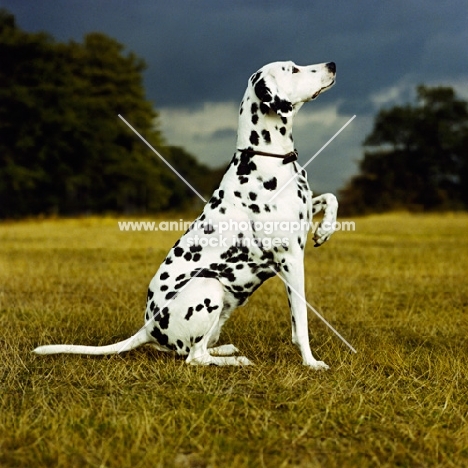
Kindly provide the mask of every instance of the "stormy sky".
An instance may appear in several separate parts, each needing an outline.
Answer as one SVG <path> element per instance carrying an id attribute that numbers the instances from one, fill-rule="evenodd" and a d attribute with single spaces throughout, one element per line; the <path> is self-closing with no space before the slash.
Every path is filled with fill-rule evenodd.
<path id="1" fill-rule="evenodd" d="M 29 32 L 46 31 L 61 41 L 81 41 L 86 32 L 101 31 L 116 39 L 145 60 L 148 66 L 144 76 L 147 95 L 160 113 L 160 125 L 168 143 L 182 146 L 210 166 L 226 165 L 235 150 L 238 107 L 249 76 L 266 63 L 279 60 L 292 60 L 301 65 L 333 61 L 337 63 L 337 81 L 333 88 L 302 108 L 295 122 L 294 136 L 301 163 L 305 162 L 356 113 L 356 118 L 307 168 L 312 189 L 316 192 L 337 191 L 356 170 L 356 161 L 362 158 L 362 141 L 371 130 L 374 116 L 381 107 L 413 101 L 417 84 L 453 86 L 462 98 L 468 99 L 468 3 L 464 0 L 395 0 L 383 2 L 372 0 L 126 0 L 0 0 L 0 6 L 14 14 L 20 27 Z M 116 116 L 116 125 L 122 124 Z"/>

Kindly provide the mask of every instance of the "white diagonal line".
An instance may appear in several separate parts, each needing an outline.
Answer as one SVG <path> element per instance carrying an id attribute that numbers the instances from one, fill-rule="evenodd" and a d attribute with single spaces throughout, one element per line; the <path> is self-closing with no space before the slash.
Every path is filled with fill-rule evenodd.
<path id="1" fill-rule="evenodd" d="M 303 167 L 304 170 L 323 150 L 342 132 L 354 119 L 357 115 L 353 115 L 353 117 L 346 123 L 342 126 L 340 130 L 333 135 L 307 162 Z M 297 173 L 287 181 L 280 190 L 275 193 L 271 198 L 269 202 L 273 201 L 286 187 L 287 185 L 299 175 L 299 173 Z"/>
<path id="2" fill-rule="evenodd" d="M 279 273 L 270 266 L 269 268 L 298 296 L 315 314 L 315 315 L 327 325 L 354 353 L 357 353 L 356 349 L 330 324 L 316 311 L 316 309 L 311 306 L 300 293 L 293 288 Z"/>
<path id="3" fill-rule="evenodd" d="M 162 310 L 168 306 L 172 301 L 176 299 L 181 292 L 190 284 L 192 280 L 196 278 L 203 270 L 203 268 L 200 268 L 200 270 L 180 289 L 175 296 L 171 298 L 159 309 L 158 314 L 157 313 L 154 317 L 153 315 L 153 321 L 156 316 L 160 314 Z M 127 344 L 122 346 L 117 352 L 117 354 L 118 354 L 126 350 L 125 348 L 128 348 L 134 340 L 129 340 L 131 341 Z M 145 325 L 138 330 L 133 336 L 133 338 L 151 322 L 149 320 Z"/>
<path id="4" fill-rule="evenodd" d="M 119 113 L 118 116 L 149 148 L 169 167 L 188 187 L 204 202 L 207 202 L 203 196 L 179 173 L 157 150 L 155 150 L 153 146 L 121 115 Z"/>

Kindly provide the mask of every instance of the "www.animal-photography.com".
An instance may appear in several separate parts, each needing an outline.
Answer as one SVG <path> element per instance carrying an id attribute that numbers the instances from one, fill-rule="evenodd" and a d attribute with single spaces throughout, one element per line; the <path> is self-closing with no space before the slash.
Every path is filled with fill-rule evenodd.
<path id="1" fill-rule="evenodd" d="M 171 467 L 180 468 L 255 467 L 458 467 L 468 465 L 467 390 L 468 139 L 467 33 L 462 2 L 347 3 L 174 1 L 42 2 L 4 0 L 0 6 L 0 321 L 0 465 L 7 467 Z"/>

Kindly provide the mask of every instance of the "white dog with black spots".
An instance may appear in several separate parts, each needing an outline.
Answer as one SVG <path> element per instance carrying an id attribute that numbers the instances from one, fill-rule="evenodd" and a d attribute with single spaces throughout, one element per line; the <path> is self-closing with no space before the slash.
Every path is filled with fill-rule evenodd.
<path id="1" fill-rule="evenodd" d="M 304 365 L 317 369 L 327 369 L 327 365 L 313 357 L 309 342 L 307 311 L 304 295 L 304 250 L 313 215 L 320 210 L 324 210 L 324 218 L 314 234 L 315 246 L 323 244 L 332 234 L 338 205 L 335 197 L 329 193 L 313 199 L 306 173 L 297 162 L 292 133 L 294 117 L 304 103 L 314 99 L 335 83 L 336 67 L 333 62 L 301 67 L 289 61 L 268 64 L 251 76 L 239 110 L 237 149 L 220 184 L 198 218 L 173 247 L 149 284 L 144 325 L 135 335 L 118 343 L 106 346 L 49 345 L 35 348 L 35 354 L 68 353 L 98 355 L 118 353 L 149 343 L 159 350 L 175 352 L 186 357 L 186 362 L 195 365 L 249 365 L 250 361 L 245 356 L 234 356 L 238 351 L 234 345 L 216 346 L 223 325 L 237 307 L 245 304 L 251 294 L 266 280 L 279 273 L 286 282 L 292 322 L 292 341 L 299 347 Z M 285 231 L 279 228 L 284 223 L 300 225 L 300 229 Z M 230 226 L 221 235 L 219 225 Z M 251 227 L 241 231 L 235 227 L 241 225 Z M 261 229 L 268 224 L 278 229 Z"/>

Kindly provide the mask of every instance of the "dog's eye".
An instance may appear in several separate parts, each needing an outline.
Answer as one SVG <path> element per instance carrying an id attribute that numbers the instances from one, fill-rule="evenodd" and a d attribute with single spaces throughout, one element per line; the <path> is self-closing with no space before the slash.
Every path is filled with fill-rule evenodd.
<path id="1" fill-rule="evenodd" d="M 295 74 L 295 73 L 299 73 L 300 71 L 297 67 L 293 67 L 292 69 L 292 73 Z"/>

